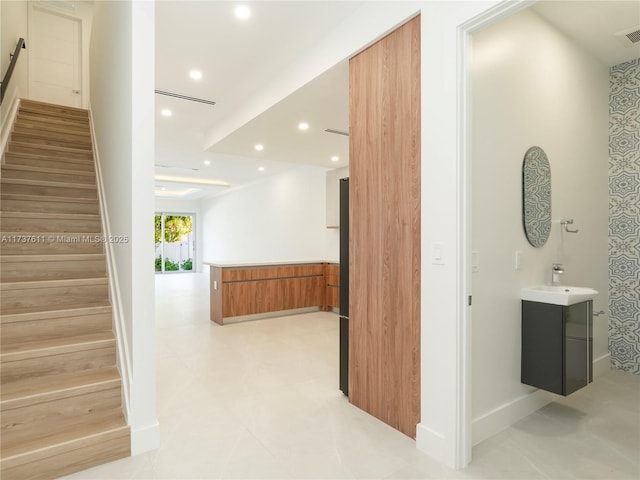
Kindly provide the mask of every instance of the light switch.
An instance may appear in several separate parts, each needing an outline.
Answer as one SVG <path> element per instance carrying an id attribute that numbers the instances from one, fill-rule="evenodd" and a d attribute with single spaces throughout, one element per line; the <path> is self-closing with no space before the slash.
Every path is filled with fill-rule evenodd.
<path id="1" fill-rule="evenodd" d="M 515 270 L 518 271 L 522 269 L 522 252 L 520 251 L 516 251 L 515 254 Z"/>
<path id="2" fill-rule="evenodd" d="M 213 284 L 213 289 L 216 290 L 217 290 L 217 281 L 214 281 Z"/>
<path id="3" fill-rule="evenodd" d="M 479 271 L 479 252 L 473 250 L 471 260 L 471 265 L 472 273 L 480 272 Z"/>
<path id="4" fill-rule="evenodd" d="M 440 242 L 434 242 L 431 246 L 431 258 L 432 264 L 439 265 L 444 265 L 444 244 Z"/>

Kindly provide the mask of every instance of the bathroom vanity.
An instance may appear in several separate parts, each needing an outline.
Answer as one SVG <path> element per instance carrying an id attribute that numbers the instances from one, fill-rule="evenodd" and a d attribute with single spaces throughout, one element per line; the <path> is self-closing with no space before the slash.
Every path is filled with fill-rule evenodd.
<path id="1" fill-rule="evenodd" d="M 566 396 L 585 386 L 592 381 L 593 350 L 592 321 L 592 300 L 581 301 L 568 305 L 562 305 L 522 299 L 522 333 L 521 382 L 547 391 Z"/>

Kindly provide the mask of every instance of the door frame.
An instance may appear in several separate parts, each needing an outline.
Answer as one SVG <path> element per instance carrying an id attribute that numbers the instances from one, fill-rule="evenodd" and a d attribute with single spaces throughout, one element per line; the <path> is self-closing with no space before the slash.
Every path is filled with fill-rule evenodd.
<path id="1" fill-rule="evenodd" d="M 78 30 L 78 50 L 79 57 L 78 74 L 79 72 L 80 106 L 76 108 L 83 108 L 88 99 L 85 95 L 85 78 L 84 71 L 85 67 L 84 62 L 85 61 L 84 54 L 85 49 L 83 32 L 84 30 L 84 20 L 81 16 L 72 14 L 71 12 L 64 12 L 57 8 L 45 4 L 29 1 L 28 14 L 28 38 L 32 39 L 35 32 L 34 19 L 35 11 L 37 10 L 62 17 L 72 21 L 76 22 Z M 32 74 L 34 67 L 34 57 L 29 52 L 28 57 L 28 71 L 27 80 L 28 86 L 27 91 L 29 98 L 32 98 Z M 27 51 L 30 52 L 29 47 L 27 43 Z"/>
<path id="2" fill-rule="evenodd" d="M 465 305 L 458 309 L 456 320 L 458 334 L 456 339 L 457 347 L 456 386 L 459 393 L 456 400 L 455 468 L 465 468 L 472 460 L 472 354 L 473 344 L 471 299 L 473 290 L 472 286 L 472 202 L 473 198 L 472 185 L 472 128 L 472 96 L 471 92 L 472 80 L 472 35 L 477 32 L 494 24 L 535 4 L 538 0 L 512 0 L 503 2 L 488 9 L 460 24 L 457 29 L 457 95 L 458 99 L 457 144 L 457 182 L 458 186 L 457 219 L 458 254 L 460 259 L 457 274 L 457 289 L 458 305 Z"/>

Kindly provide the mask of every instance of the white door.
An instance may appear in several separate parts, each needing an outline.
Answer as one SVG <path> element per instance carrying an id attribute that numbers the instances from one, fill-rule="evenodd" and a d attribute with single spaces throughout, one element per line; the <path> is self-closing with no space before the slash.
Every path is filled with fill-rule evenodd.
<path id="1" fill-rule="evenodd" d="M 82 102 L 81 91 L 82 80 L 81 51 L 81 21 L 47 10 L 33 7 L 30 12 L 30 41 L 26 44 L 30 51 L 30 98 L 39 101 L 76 107 L 81 107 Z"/>

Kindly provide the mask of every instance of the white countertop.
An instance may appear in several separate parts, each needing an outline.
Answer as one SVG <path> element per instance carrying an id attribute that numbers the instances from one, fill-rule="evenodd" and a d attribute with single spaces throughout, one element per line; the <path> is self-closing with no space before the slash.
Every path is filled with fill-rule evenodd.
<path id="1" fill-rule="evenodd" d="M 240 263 L 207 261 L 203 262 L 204 265 L 226 268 L 260 267 L 298 265 L 313 264 L 326 263 L 339 264 L 339 261 L 333 260 L 310 260 L 306 261 L 290 261 L 268 262 Z"/>

